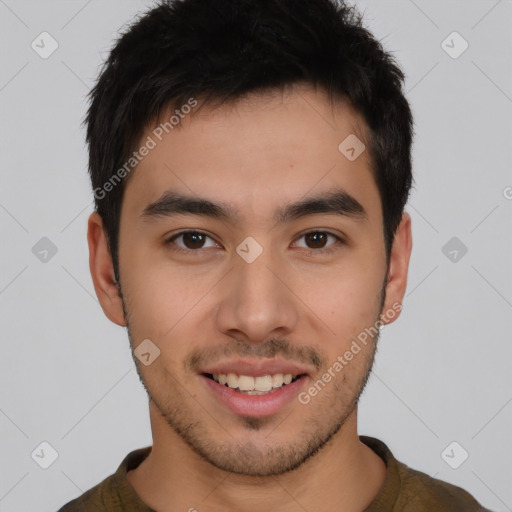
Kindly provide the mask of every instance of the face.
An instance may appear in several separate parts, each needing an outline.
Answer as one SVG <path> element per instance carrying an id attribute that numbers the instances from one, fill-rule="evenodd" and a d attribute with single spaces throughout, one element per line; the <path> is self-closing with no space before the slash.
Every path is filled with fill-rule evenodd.
<path id="1" fill-rule="evenodd" d="M 364 122 L 347 104 L 338 103 L 334 112 L 323 91 L 297 86 L 287 94 L 255 95 L 227 107 L 201 109 L 184 117 L 179 125 L 159 141 L 149 128 L 141 140 L 151 136 L 158 142 L 138 165 L 125 190 L 121 215 L 119 242 L 119 268 L 123 303 L 102 299 L 104 310 L 113 321 L 127 325 L 133 349 L 146 340 L 149 365 L 134 357 L 138 373 L 163 424 L 189 448 L 220 469 L 248 475 L 270 475 L 292 470 L 313 455 L 355 415 L 356 404 L 371 369 L 378 334 L 360 336 L 381 318 L 385 324 L 396 318 L 406 282 L 399 276 L 388 284 L 380 197 L 370 167 L 367 151 L 349 160 L 337 147 L 351 133 L 364 141 Z"/>

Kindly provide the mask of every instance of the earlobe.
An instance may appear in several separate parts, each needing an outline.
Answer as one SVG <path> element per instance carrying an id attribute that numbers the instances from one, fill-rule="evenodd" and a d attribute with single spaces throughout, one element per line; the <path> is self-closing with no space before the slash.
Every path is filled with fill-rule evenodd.
<path id="1" fill-rule="evenodd" d="M 387 324 L 391 323 L 398 318 L 402 309 L 402 302 L 406 290 L 409 264 L 412 247 L 411 216 L 405 211 L 396 232 L 390 256 L 388 275 L 388 279 L 386 289 L 386 298 L 381 315 L 382 324 Z"/>
<path id="2" fill-rule="evenodd" d="M 89 249 L 89 266 L 96 294 L 103 310 L 105 314 L 110 320 L 118 325 L 122 326 L 126 325 L 123 308 L 123 304 L 118 290 L 114 272 L 112 259 L 103 227 L 103 222 L 101 217 L 97 212 L 93 212 L 88 219 L 88 232 L 87 236 Z"/>

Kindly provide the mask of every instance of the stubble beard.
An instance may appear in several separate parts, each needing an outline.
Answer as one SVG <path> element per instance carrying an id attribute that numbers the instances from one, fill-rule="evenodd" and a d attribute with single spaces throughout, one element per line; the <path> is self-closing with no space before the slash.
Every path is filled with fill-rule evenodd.
<path id="1" fill-rule="evenodd" d="M 149 397 L 169 426 L 189 447 L 205 461 L 217 468 L 235 474 L 250 476 L 277 476 L 294 470 L 325 448 L 339 431 L 356 408 L 361 395 L 369 379 L 374 360 L 380 332 L 375 335 L 368 352 L 363 355 L 364 359 L 363 369 L 353 386 L 345 385 L 348 366 L 331 382 L 332 386 L 321 391 L 312 403 L 317 405 L 317 410 L 305 420 L 299 433 L 291 436 L 292 440 L 280 444 L 272 443 L 272 432 L 284 426 L 275 423 L 275 418 L 255 418 L 241 417 L 237 418 L 237 431 L 241 427 L 246 433 L 243 441 L 236 440 L 226 428 L 220 428 L 221 422 L 212 418 L 191 396 L 183 385 L 162 366 L 160 374 L 155 378 L 144 378 L 142 364 L 133 353 L 134 345 L 129 324 L 129 316 L 123 299 L 123 306 L 132 354 L 139 378 Z M 264 432 L 269 424 L 268 442 L 256 443 L 250 439 L 253 434 Z M 385 298 L 385 283 L 381 292 L 379 315 L 382 311 Z M 282 421 L 284 425 L 288 420 L 294 425 L 293 412 Z M 214 439 L 220 435 L 227 439 L 219 442 Z M 295 405 L 300 408 L 310 405 Z"/>

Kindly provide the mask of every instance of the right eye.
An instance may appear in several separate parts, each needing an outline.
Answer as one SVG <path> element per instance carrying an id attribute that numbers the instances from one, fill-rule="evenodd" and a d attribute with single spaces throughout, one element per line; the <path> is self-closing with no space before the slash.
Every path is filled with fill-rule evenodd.
<path id="1" fill-rule="evenodd" d="M 186 252 L 188 253 L 197 252 L 201 249 L 205 248 L 204 245 L 206 239 L 209 239 L 213 241 L 213 246 L 218 245 L 210 236 L 203 232 L 193 230 L 195 231 L 184 231 L 176 233 L 169 237 L 164 242 L 165 245 L 170 247 L 171 250 L 179 252 Z M 181 244 L 176 242 L 177 240 L 181 240 Z"/>

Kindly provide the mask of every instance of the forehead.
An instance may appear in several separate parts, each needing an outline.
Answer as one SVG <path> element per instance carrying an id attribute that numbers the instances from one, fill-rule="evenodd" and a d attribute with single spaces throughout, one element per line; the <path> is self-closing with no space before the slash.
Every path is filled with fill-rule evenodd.
<path id="1" fill-rule="evenodd" d="M 285 92 L 260 94 L 253 94 L 239 101 L 213 108 L 206 106 L 196 109 L 183 109 L 179 116 L 169 111 L 147 128 L 140 140 L 141 145 L 150 138 L 154 143 L 152 149 L 141 159 L 126 186 L 123 206 L 140 213 L 167 190 L 231 205 L 241 219 L 274 214 L 277 204 L 341 187 L 376 215 L 380 209 L 380 200 L 371 169 L 364 119 L 347 102 L 339 101 L 332 105 L 324 91 L 306 86 L 295 86 Z M 355 160 L 349 150 L 361 151 L 363 144 L 367 146 Z M 174 115 L 173 124 L 162 125 Z"/>

